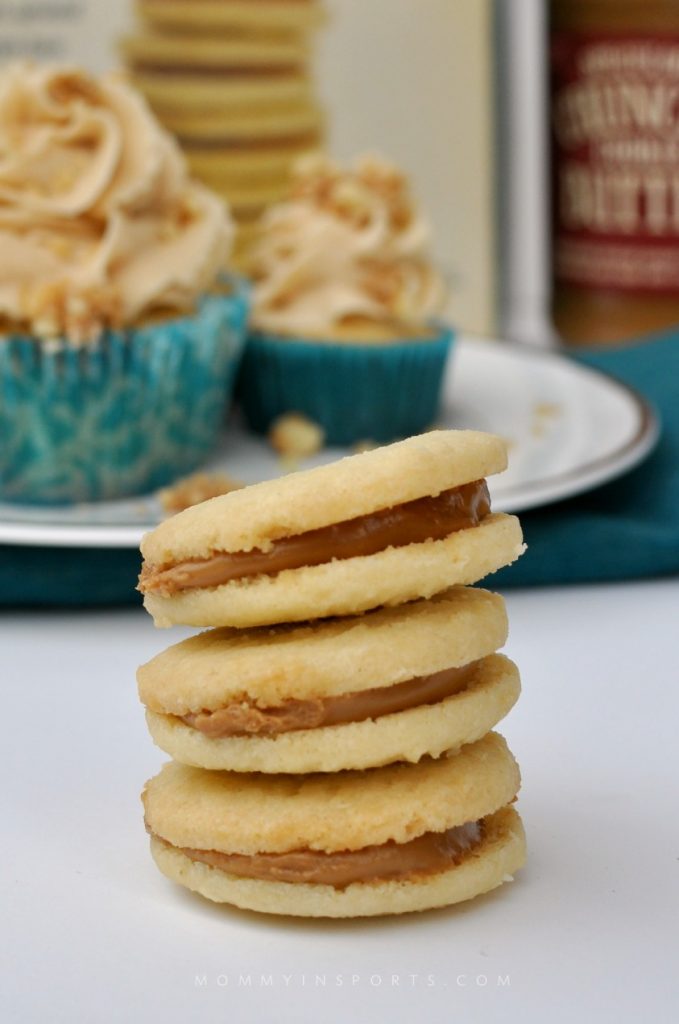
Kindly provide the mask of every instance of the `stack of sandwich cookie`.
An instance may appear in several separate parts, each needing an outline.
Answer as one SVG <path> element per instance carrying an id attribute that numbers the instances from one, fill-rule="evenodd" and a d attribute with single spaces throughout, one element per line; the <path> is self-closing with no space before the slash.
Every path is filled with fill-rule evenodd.
<path id="1" fill-rule="evenodd" d="M 434 432 L 330 465 L 224 495 L 184 511 L 145 537 L 140 588 L 157 623 L 219 626 L 167 649 L 138 671 L 139 690 L 153 739 L 176 760 L 146 785 L 143 803 L 154 858 L 164 874 L 209 898 L 270 913 L 339 917 L 404 912 L 455 903 L 496 887 L 524 862 L 522 823 L 511 805 L 519 788 L 519 771 L 502 738 L 490 731 L 515 703 L 521 686 L 515 665 L 497 652 L 506 640 L 507 624 L 502 598 L 464 585 L 516 559 L 523 547 L 517 519 L 492 513 L 484 477 L 505 467 L 505 449 L 500 439 L 473 432 Z"/>
<path id="2" fill-rule="evenodd" d="M 134 80 L 166 127 L 180 138 L 193 173 L 228 200 L 245 238 L 251 236 L 263 208 L 284 195 L 292 164 L 301 154 L 319 145 L 323 121 L 310 73 L 310 40 L 323 15 L 317 0 L 137 0 L 140 28 L 122 42 L 122 51 Z"/>

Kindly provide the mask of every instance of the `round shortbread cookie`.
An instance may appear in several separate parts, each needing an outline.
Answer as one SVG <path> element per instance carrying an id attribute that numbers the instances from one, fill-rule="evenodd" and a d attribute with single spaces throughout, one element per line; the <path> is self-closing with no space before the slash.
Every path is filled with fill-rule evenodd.
<path id="1" fill-rule="evenodd" d="M 147 562 L 161 566 L 187 559 L 207 557 L 212 551 L 233 552 L 267 548 L 273 541 L 355 518 L 427 496 L 436 496 L 442 492 L 502 471 L 507 464 L 506 444 L 500 437 L 476 431 L 439 430 L 419 435 L 373 450 L 350 456 L 328 464 L 249 486 L 194 506 L 163 522 L 143 538 L 140 551 Z M 490 517 L 497 521 L 508 517 Z"/>
<path id="2" fill-rule="evenodd" d="M 328 852 L 359 849 L 392 841 L 403 843 L 427 832 L 439 832 L 484 817 L 512 801 L 520 786 L 519 768 L 500 734 L 491 733 L 452 756 L 423 760 L 416 764 L 394 764 L 370 770 L 296 776 L 244 774 L 210 771 L 170 762 L 145 787 L 143 797 L 146 825 L 152 833 L 177 847 L 250 855 L 306 849 Z"/>
<path id="3" fill-rule="evenodd" d="M 151 711 L 176 715 L 212 710 L 248 699 L 263 707 L 276 706 L 289 699 L 306 700 L 387 687 L 475 661 L 503 647 L 507 636 L 507 621 L 503 598 L 486 590 L 456 587 L 429 600 L 377 611 L 360 616 L 318 623 L 253 630 L 218 629 L 195 635 L 167 648 L 137 670 L 140 699 Z"/>
<path id="4" fill-rule="evenodd" d="M 235 266 L 251 267 L 254 258 L 252 250 L 254 245 L 259 237 L 259 228 L 247 222 L 239 222 L 237 222 L 237 229 L 235 243 L 230 258 L 230 265 Z"/>
<path id="5" fill-rule="evenodd" d="M 228 199 L 228 189 L 223 188 L 213 188 L 225 201 L 229 202 L 231 213 L 237 227 L 243 224 L 249 227 L 253 221 L 259 221 L 269 206 L 265 203 L 248 203 L 240 205 Z"/>
<path id="6" fill-rule="evenodd" d="M 279 0 L 222 0 L 218 3 L 214 0 L 137 0 L 136 6 L 141 17 L 157 25 L 183 28 L 193 32 L 199 29 L 210 30 L 223 28 L 261 30 L 307 30 L 321 24 L 324 19 L 322 5 L 315 0 L 295 0 L 287 3 Z"/>
<path id="7" fill-rule="evenodd" d="M 253 182 L 249 184 L 236 184 L 225 182 L 218 185 L 212 185 L 213 190 L 227 200 L 233 212 L 237 215 L 239 211 L 256 209 L 261 212 L 267 206 L 277 202 L 284 198 L 289 186 L 288 181 L 270 182 Z"/>
<path id="8" fill-rule="evenodd" d="M 240 173 L 233 175 L 226 170 L 204 174 L 196 174 L 205 184 L 215 192 L 224 196 L 237 206 L 243 207 L 264 206 L 285 198 L 290 189 L 290 167 L 287 172 L 279 176 L 252 175 L 250 178 Z"/>
<path id="9" fill-rule="evenodd" d="M 199 113 L 211 109 L 219 110 L 227 106 L 233 111 L 238 110 L 247 115 L 250 109 L 264 107 L 268 110 L 300 103 L 308 104 L 313 96 L 309 78 L 300 74 L 270 74 L 248 75 L 228 74 L 223 76 L 195 73 L 158 71 L 137 71 L 133 76 L 133 82 L 157 111 L 176 110 L 185 113 L 194 110 Z"/>
<path id="10" fill-rule="evenodd" d="M 246 276 L 252 276 L 256 267 L 256 258 L 253 248 L 260 236 L 258 228 L 253 226 L 249 223 L 236 220 L 237 232 L 233 248 L 230 257 L 228 266 L 236 272 Z"/>
<path id="11" fill-rule="evenodd" d="M 261 68 L 265 69 L 297 67 L 307 62 L 310 52 L 308 42 L 304 37 L 291 36 L 278 38 L 262 36 L 235 35 L 217 32 L 202 36 L 189 35 L 181 33 L 147 31 L 124 38 L 120 44 L 122 56 L 134 69 L 149 68 L 186 68 L 223 70 L 227 69 Z"/>
<path id="12" fill-rule="evenodd" d="M 201 111 L 159 110 L 158 114 L 167 129 L 184 141 L 234 140 L 275 139 L 321 131 L 324 119 L 322 111 L 309 101 L 280 105 L 274 109 L 254 107 L 248 110 L 226 108 L 212 111 Z"/>
<path id="13" fill-rule="evenodd" d="M 297 622 L 339 615 L 351 615 L 383 606 L 391 606 L 432 596 L 453 586 L 471 584 L 517 559 L 523 551 L 522 533 L 517 517 L 492 513 L 474 527 L 455 532 L 445 539 L 389 548 L 372 555 L 332 561 L 315 566 L 281 571 L 275 575 L 261 575 L 235 580 L 217 587 L 188 589 L 169 596 L 148 592 L 144 598 L 144 606 L 153 617 L 155 625 L 162 628 L 174 625 L 250 627 L 285 622 Z M 187 540 L 195 541 L 187 525 Z"/>
<path id="14" fill-rule="evenodd" d="M 210 769 L 224 769 L 236 772 L 292 773 L 335 772 L 347 769 L 366 769 L 401 761 L 417 762 L 426 755 L 435 757 L 480 739 L 506 715 L 515 703 L 520 693 L 519 673 L 514 664 L 502 655 L 490 655 L 478 663 L 471 680 L 465 689 L 439 702 L 358 722 L 283 733 L 275 737 L 244 736 L 210 739 L 175 716 L 147 711 L 147 723 L 154 743 L 180 763 Z"/>
<path id="15" fill-rule="evenodd" d="M 185 150 L 186 159 L 193 174 L 212 184 L 240 182 L 289 180 L 290 168 L 301 155 L 308 153 L 318 146 L 318 140 L 303 139 L 289 144 L 282 142 L 259 148 L 223 148 L 203 149 L 198 147 Z"/>
<path id="16" fill-rule="evenodd" d="M 237 221 L 236 248 L 243 247 L 248 248 L 260 235 L 260 228 L 258 218 L 254 222 L 246 218 Z"/>
<path id="17" fill-rule="evenodd" d="M 342 890 L 326 885 L 268 881 L 240 878 L 203 863 L 191 860 L 187 855 L 153 838 L 151 842 L 152 855 L 161 872 L 171 880 L 213 901 L 263 913 L 309 917 L 341 918 L 371 916 L 421 911 L 456 904 L 487 892 L 512 879 L 513 874 L 525 864 L 525 835 L 520 817 L 513 808 L 505 807 L 484 819 L 484 836 L 480 844 L 457 864 L 445 871 L 413 879 L 351 884 Z"/>

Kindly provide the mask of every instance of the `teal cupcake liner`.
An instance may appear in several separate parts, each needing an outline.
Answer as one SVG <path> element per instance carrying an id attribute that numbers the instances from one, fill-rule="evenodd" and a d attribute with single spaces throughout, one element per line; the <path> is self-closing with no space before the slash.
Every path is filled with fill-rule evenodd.
<path id="1" fill-rule="evenodd" d="M 453 342 L 453 331 L 448 326 L 436 323 L 435 336 L 383 344 L 365 344 L 313 341 L 280 337 L 260 332 L 251 332 L 248 338 L 237 387 L 237 396 L 248 424 L 256 432 L 265 433 L 277 416 L 292 412 L 302 413 L 323 427 L 329 445 L 349 445 L 365 439 L 383 443 L 422 432 L 432 425 L 438 413 L 444 368 Z"/>
<path id="2" fill-rule="evenodd" d="M 156 489 L 197 468 L 210 454 L 217 441 L 245 341 L 249 291 L 244 281 L 228 278 L 229 293 L 202 297 L 194 314 L 125 330 L 108 330 L 96 341 L 77 347 L 63 341 L 45 342 L 29 336 L 11 336 L 0 340 L 0 500 L 36 504 L 58 504 L 115 499 Z"/>

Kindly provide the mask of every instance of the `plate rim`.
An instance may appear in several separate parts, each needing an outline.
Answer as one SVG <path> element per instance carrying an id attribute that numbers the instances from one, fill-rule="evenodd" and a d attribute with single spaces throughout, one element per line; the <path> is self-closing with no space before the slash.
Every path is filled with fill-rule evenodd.
<path id="1" fill-rule="evenodd" d="M 556 474 L 543 481 L 529 481 L 500 492 L 498 498 L 509 512 L 513 510 L 511 504 L 515 494 L 533 491 L 539 494 L 552 491 L 554 496 L 522 499 L 516 510 L 521 512 L 553 504 L 568 497 L 576 497 L 612 480 L 640 464 L 653 450 L 661 436 L 661 419 L 655 406 L 632 386 L 614 374 L 595 366 L 574 360 L 566 346 L 546 348 L 519 341 L 502 341 L 498 339 L 474 338 L 474 344 L 478 341 L 495 347 L 512 350 L 565 364 L 578 372 L 593 376 L 626 394 L 638 414 L 638 424 L 634 435 L 620 447 L 577 468 Z M 572 487 L 574 480 L 581 481 L 581 486 Z"/>
<path id="2" fill-rule="evenodd" d="M 585 493 L 614 479 L 638 465 L 651 453 L 661 436 L 661 423 L 659 415 L 653 404 L 629 384 L 603 369 L 573 359 L 570 351 L 563 346 L 547 348 L 521 341 L 482 337 L 461 333 L 456 343 L 487 346 L 503 353 L 519 354 L 532 360 L 539 359 L 555 362 L 586 376 L 592 376 L 626 394 L 639 417 L 635 434 L 620 447 L 587 463 L 543 480 L 530 481 L 502 492 L 500 487 L 496 501 L 503 512 L 522 513 Z M 110 525 L 54 524 L 15 521 L 3 523 L 0 519 L 0 545 L 31 547 L 68 547 L 84 549 L 138 549 L 143 533 L 154 528 L 155 523 Z M 127 500 L 149 500 L 150 495 L 139 495 Z"/>

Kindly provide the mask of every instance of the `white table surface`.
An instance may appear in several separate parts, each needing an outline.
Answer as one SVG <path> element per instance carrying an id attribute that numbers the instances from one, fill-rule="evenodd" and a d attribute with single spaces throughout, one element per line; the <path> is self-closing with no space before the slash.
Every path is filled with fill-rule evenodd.
<path id="1" fill-rule="evenodd" d="M 3 1022 L 85 1022 L 287 1021 L 486 1022 L 553 1024 L 608 1020 L 662 1024 L 678 1019 L 679 818 L 677 802 L 679 694 L 677 660 L 679 583 L 667 582 L 509 593 L 511 636 L 507 651 L 522 667 L 523 697 L 502 728 L 523 768 L 524 786 L 519 803 L 529 838 L 529 864 L 511 886 L 456 909 L 364 922 L 299 922 L 252 915 L 213 906 L 167 882 L 150 862 L 138 791 L 165 758 L 148 739 L 134 684 L 135 666 L 181 636 L 180 631 L 156 631 L 142 611 L 0 614 L 3 698 L 2 870 L 0 874 L 3 951 L 0 984 Z"/>

